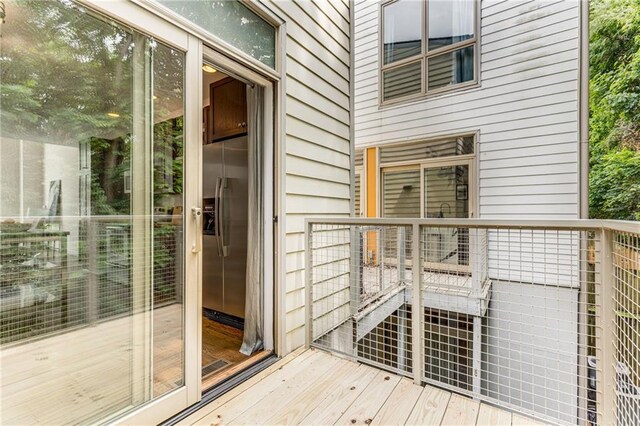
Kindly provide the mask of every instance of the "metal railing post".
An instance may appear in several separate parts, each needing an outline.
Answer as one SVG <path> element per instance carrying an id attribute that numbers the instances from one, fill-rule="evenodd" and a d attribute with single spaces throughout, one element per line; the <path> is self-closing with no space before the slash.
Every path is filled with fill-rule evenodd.
<path id="1" fill-rule="evenodd" d="M 350 289 L 350 312 L 352 316 L 355 316 L 358 312 L 360 301 L 362 274 L 361 244 L 361 238 L 362 232 L 360 227 L 354 226 L 350 226 L 349 234 L 350 238 L 350 257 L 349 261 L 350 273 L 349 281 Z"/>
<path id="2" fill-rule="evenodd" d="M 596 272 L 600 288 L 595 294 L 597 311 L 596 320 L 596 342 L 597 370 L 599 377 L 597 384 L 597 412 L 598 424 L 605 425 L 616 424 L 616 372 L 615 365 L 616 361 L 615 350 L 615 309 L 613 295 L 614 290 L 613 277 L 613 230 L 603 228 L 596 233 L 601 237 L 596 240 L 596 255 L 600 256 L 599 263 L 596 259 Z"/>
<path id="3" fill-rule="evenodd" d="M 311 242 L 312 234 L 312 223 L 307 221 L 305 224 L 305 277 L 306 321 L 306 336 L 305 343 L 307 348 L 310 347 L 313 339 L 313 317 L 312 306 L 313 302 L 312 295 L 312 288 L 313 284 L 312 279 L 312 240 Z"/>
<path id="4" fill-rule="evenodd" d="M 412 326 L 412 370 L 414 378 L 414 383 L 421 385 L 422 381 L 424 365 L 423 348 L 424 344 L 422 340 L 423 334 L 423 320 L 424 312 L 423 308 L 421 287 L 422 265 L 422 256 L 420 240 L 420 225 L 417 221 L 412 224 L 412 306 L 411 310 Z"/>
<path id="5" fill-rule="evenodd" d="M 406 366 L 405 362 L 406 358 L 407 328 L 407 313 L 405 308 L 398 310 L 398 345 L 397 368 L 401 371 L 406 371 Z M 406 276 L 405 272 L 406 262 L 406 230 L 404 226 L 398 226 L 397 229 L 396 245 L 397 251 L 396 259 L 397 265 L 398 277 L 397 281 L 399 285 L 406 285 Z"/>
<path id="6" fill-rule="evenodd" d="M 397 239 L 396 237 L 397 245 L 397 253 L 398 275 L 398 283 L 404 283 L 406 279 L 405 271 L 406 263 L 406 231 L 404 226 L 398 226 L 397 231 Z"/>
<path id="7" fill-rule="evenodd" d="M 478 228 L 469 228 L 468 230 L 469 260 L 471 268 L 472 295 L 478 299 L 481 295 L 482 277 L 481 268 L 479 243 L 478 232 Z"/>

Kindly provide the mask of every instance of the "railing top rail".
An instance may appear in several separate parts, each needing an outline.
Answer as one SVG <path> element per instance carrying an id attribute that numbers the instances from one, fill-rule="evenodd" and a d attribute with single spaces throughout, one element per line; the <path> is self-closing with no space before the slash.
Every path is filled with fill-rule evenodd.
<path id="1" fill-rule="evenodd" d="M 334 218 L 307 218 L 305 222 L 307 226 L 317 224 L 373 226 L 377 225 L 396 226 L 411 226 L 416 225 L 436 227 L 463 227 L 486 228 L 511 228 L 553 230 L 582 230 L 586 231 L 603 229 L 640 234 L 640 222 L 589 219 L 471 219 L 440 219 L 396 218 Z"/>

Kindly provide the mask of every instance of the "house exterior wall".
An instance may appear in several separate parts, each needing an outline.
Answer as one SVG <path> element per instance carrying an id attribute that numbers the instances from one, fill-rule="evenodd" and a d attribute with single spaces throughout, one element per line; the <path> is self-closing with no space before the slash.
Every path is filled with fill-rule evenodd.
<path id="1" fill-rule="evenodd" d="M 575 0 L 557 1 L 536 0 L 527 2 L 484 0 L 480 4 L 479 87 L 379 107 L 379 3 L 374 1 L 357 1 L 354 7 L 355 103 L 354 120 L 356 148 L 478 131 L 477 158 L 478 216 L 488 218 L 574 218 L 578 216 L 578 158 L 580 2 Z"/>
<path id="2" fill-rule="evenodd" d="M 554 1 L 543 0 L 521 1 L 479 0 L 478 86 L 380 105 L 380 1 L 358 0 L 354 7 L 354 128 L 356 149 L 381 147 L 387 144 L 437 139 L 441 137 L 476 133 L 475 172 L 469 186 L 469 195 L 476 205 L 474 217 L 498 219 L 571 219 L 580 216 L 579 186 L 581 2 L 576 0 Z M 501 324 L 522 324 L 521 313 L 513 307 L 514 300 L 539 300 L 538 305 L 554 302 L 565 306 L 568 314 L 577 315 L 577 248 L 552 241 L 537 234 L 529 241 L 515 239 L 508 266 L 499 267 L 495 248 L 504 238 L 492 232 L 489 236 L 489 275 L 494 281 L 493 294 L 488 315 L 481 330 L 484 340 L 483 361 L 504 374 L 499 381 L 493 376 L 483 378 L 483 392 L 498 399 L 521 398 L 542 415 L 557 415 L 567 408 L 563 404 L 575 400 L 577 389 L 574 381 L 554 377 L 543 369 L 532 375 L 527 372 L 527 365 L 545 365 L 547 353 L 559 348 L 549 348 L 541 329 L 527 326 L 498 336 L 495 331 Z M 556 407 L 540 408 L 534 396 L 514 394 L 513 389 L 536 388 L 541 381 L 562 390 Z M 534 349 L 530 358 L 521 364 L 512 364 L 490 349 L 498 346 L 501 338 L 524 350 Z M 564 363 L 577 358 L 577 330 L 570 322 L 556 330 L 569 343 L 560 357 Z M 519 254 L 530 252 L 534 245 L 548 255 L 544 261 L 530 267 L 519 260 Z M 382 214 L 380 180 L 361 183 L 378 197 L 377 215 Z M 500 394 L 499 387 L 508 389 Z"/>
<path id="3" fill-rule="evenodd" d="M 351 208 L 350 183 L 350 56 L 349 2 L 345 0 L 324 1 L 315 0 L 303 2 L 283 1 L 264 2 L 286 23 L 286 54 L 283 79 L 287 96 L 282 102 L 286 114 L 285 129 L 285 190 L 284 199 L 286 215 L 284 222 L 286 237 L 285 295 L 285 353 L 304 344 L 305 331 L 305 265 L 304 218 L 315 216 L 328 217 L 349 216 Z"/>

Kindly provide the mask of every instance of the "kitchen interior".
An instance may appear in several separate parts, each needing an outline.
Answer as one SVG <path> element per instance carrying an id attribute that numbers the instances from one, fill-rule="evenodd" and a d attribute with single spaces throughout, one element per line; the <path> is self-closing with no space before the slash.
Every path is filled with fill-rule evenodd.
<path id="1" fill-rule="evenodd" d="M 248 355 L 240 352 L 243 341 L 246 293 L 248 205 L 248 151 L 247 84 L 205 63 L 203 67 L 203 183 L 202 305 L 202 390 L 206 390 L 270 354 L 260 349 Z"/>

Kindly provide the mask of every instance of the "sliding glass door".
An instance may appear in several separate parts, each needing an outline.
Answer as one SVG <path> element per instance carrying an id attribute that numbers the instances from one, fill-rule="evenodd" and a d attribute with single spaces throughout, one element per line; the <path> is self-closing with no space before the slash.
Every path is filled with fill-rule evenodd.
<path id="1" fill-rule="evenodd" d="M 422 170 L 423 178 L 423 218 L 470 218 L 469 175 L 470 163 L 466 162 L 456 162 L 437 165 L 423 166 Z M 469 263 L 469 235 L 467 229 L 442 227 L 428 229 L 425 236 L 426 246 L 426 262 L 437 268 L 444 267 L 448 270 L 454 270 L 467 271 Z"/>
<path id="2" fill-rule="evenodd" d="M 185 386 L 185 216 L 184 201 L 185 163 L 185 51 L 70 2 L 5 0 L 5 22 L 0 24 L 1 61 L 0 148 L 0 386 L 2 422 L 26 424 L 60 424 L 100 422 L 128 413 L 148 402 Z M 186 407 L 186 396 L 175 407 Z"/>
<path id="3" fill-rule="evenodd" d="M 438 218 L 447 219 L 472 217 L 473 187 L 470 188 L 470 174 L 472 170 L 472 160 L 463 160 L 454 159 L 445 161 L 431 161 L 421 164 L 381 168 L 381 184 L 382 189 L 381 208 L 382 217 L 391 218 Z M 425 228 L 424 242 L 425 266 L 435 270 L 451 270 L 464 273 L 469 272 L 469 239 L 468 230 L 444 227 Z M 395 253 L 394 235 L 383 239 L 385 257 Z"/>

